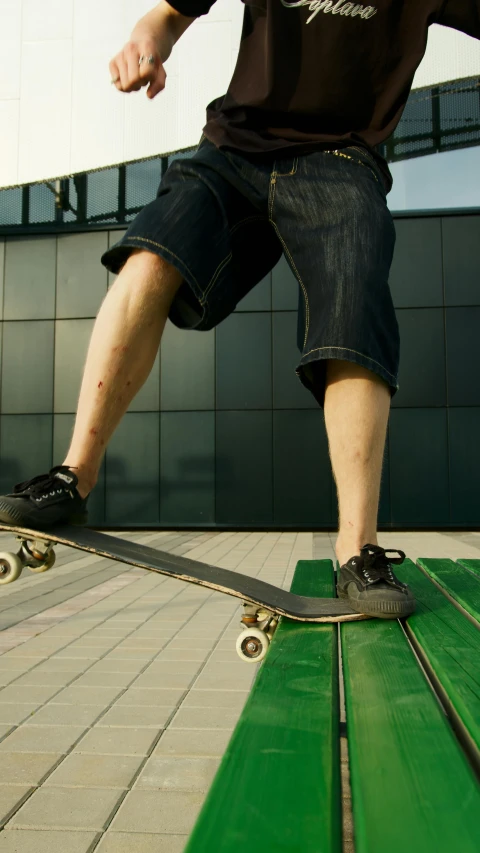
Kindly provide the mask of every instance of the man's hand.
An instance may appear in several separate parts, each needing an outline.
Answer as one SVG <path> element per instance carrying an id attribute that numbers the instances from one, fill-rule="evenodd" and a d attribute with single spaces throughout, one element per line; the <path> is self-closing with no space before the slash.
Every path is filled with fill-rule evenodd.
<path id="1" fill-rule="evenodd" d="M 119 54 L 112 59 L 109 65 L 112 80 L 119 91 L 130 93 L 148 85 L 146 94 L 150 100 L 165 88 L 166 73 L 163 66 L 169 57 L 176 42 L 196 18 L 187 17 L 178 12 L 165 0 L 161 1 L 139 21 L 132 32 L 130 40 Z M 154 63 L 148 63 L 149 56 L 153 57 Z M 143 55 L 144 61 L 139 65 L 139 60 Z"/>
<path id="2" fill-rule="evenodd" d="M 118 90 L 127 93 L 140 90 L 143 86 L 149 86 L 146 93 L 148 98 L 152 99 L 165 88 L 166 73 L 161 59 L 159 45 L 155 40 L 147 38 L 129 41 L 119 53 L 110 61 L 109 65 L 112 81 L 116 81 L 115 85 Z M 147 61 L 150 55 L 155 59 L 153 65 Z M 145 57 L 143 61 L 139 66 L 139 60 L 141 56 Z"/>

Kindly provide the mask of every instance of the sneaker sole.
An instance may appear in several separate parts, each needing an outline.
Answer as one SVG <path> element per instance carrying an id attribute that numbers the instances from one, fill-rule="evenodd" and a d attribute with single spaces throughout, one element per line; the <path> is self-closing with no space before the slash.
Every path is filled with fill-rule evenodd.
<path id="1" fill-rule="evenodd" d="M 49 527 L 65 524 L 69 524 L 81 526 L 87 523 L 88 517 L 88 513 L 76 514 L 72 514 L 67 520 L 51 522 L 48 524 L 40 524 L 32 519 L 25 516 L 21 511 L 17 511 L 9 504 L 4 503 L 0 500 L 0 523 L 30 529 L 34 529 L 43 530 Z"/>
<path id="2" fill-rule="evenodd" d="M 17 513 L 13 508 L 0 502 L 0 523 L 22 526 L 24 520 L 21 513 Z"/>
<path id="3" fill-rule="evenodd" d="M 385 619 L 402 618 L 409 616 L 415 611 L 415 601 L 409 598 L 405 601 L 373 600 L 369 601 L 365 599 L 353 599 L 343 592 L 337 590 L 339 598 L 348 601 L 349 606 L 357 612 L 368 616 Z"/>

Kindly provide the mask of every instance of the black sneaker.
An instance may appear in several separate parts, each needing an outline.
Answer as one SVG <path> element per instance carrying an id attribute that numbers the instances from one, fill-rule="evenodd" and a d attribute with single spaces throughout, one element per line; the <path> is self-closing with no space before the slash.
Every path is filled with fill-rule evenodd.
<path id="1" fill-rule="evenodd" d="M 83 499 L 76 489 L 78 482 L 76 475 L 67 466 L 56 466 L 47 474 L 43 474 L 15 486 L 12 494 L 0 496 L 0 522 L 39 530 L 58 524 L 85 524 L 87 519 L 87 498 Z"/>
<path id="2" fill-rule="evenodd" d="M 359 556 L 354 556 L 338 570 L 337 591 L 340 598 L 347 599 L 349 606 L 358 612 L 369 616 L 387 619 L 409 616 L 415 609 L 415 600 L 408 586 L 400 582 L 393 573 L 392 564 L 402 564 L 405 558 L 404 551 L 384 549 L 376 545 L 367 544 L 361 550 Z M 388 558 L 387 553 L 397 553 L 398 557 Z"/>

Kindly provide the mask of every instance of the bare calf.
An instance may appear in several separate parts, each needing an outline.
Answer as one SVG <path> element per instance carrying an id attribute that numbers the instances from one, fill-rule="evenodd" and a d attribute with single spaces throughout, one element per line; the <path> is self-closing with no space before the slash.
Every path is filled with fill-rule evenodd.
<path id="1" fill-rule="evenodd" d="M 78 491 L 83 498 L 94 487 L 107 444 L 131 402 L 146 380 L 153 366 L 172 301 L 183 280 L 181 273 L 160 257 L 148 251 L 135 249 L 129 257 L 117 278 L 105 297 L 96 320 L 89 345 L 80 392 L 75 426 L 69 450 L 63 464 L 73 468 L 79 480 Z"/>

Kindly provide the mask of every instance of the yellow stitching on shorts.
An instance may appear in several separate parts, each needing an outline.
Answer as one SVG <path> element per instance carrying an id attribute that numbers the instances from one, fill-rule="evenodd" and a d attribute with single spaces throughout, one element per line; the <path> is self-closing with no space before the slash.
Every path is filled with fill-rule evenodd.
<path id="1" fill-rule="evenodd" d="M 273 207 L 274 199 L 276 188 L 276 173 L 274 170 L 271 174 L 269 190 L 269 211 L 268 209 L 269 217 L 269 221 L 273 224 Z"/>
<path id="2" fill-rule="evenodd" d="M 232 256 L 232 251 L 223 260 L 219 265 L 214 273 L 212 278 L 209 283 L 203 295 L 202 301 L 201 299 L 199 303 L 203 306 L 205 305 L 207 297 L 209 293 L 213 287 L 224 266 L 231 260 Z"/>
<path id="3" fill-rule="evenodd" d="M 279 238 L 295 272 L 298 281 L 302 289 L 304 296 L 306 317 L 305 319 L 306 323 L 303 346 L 305 346 L 308 335 L 309 328 L 310 310 L 307 292 L 300 275 L 285 242 L 282 237 L 276 224 L 273 220 L 273 206 L 275 194 L 276 182 L 276 173 L 272 172 L 270 187 L 271 200 L 269 206 L 269 221 L 273 226 Z"/>
<path id="4" fill-rule="evenodd" d="M 354 353 L 371 362 L 377 365 L 386 373 L 393 379 L 397 382 L 397 378 L 392 374 L 381 364 L 375 360 L 369 357 L 364 354 L 347 347 L 341 347 L 329 346 L 327 347 L 321 347 L 313 349 L 306 353 L 302 356 L 302 360 L 314 352 L 325 350 L 341 350 Z"/>
<path id="5" fill-rule="evenodd" d="M 209 293 L 213 287 L 221 272 L 226 264 L 232 257 L 232 252 L 230 252 L 219 265 L 215 271 L 203 295 L 203 300 L 199 303 L 203 306 Z M 248 221 L 260 220 L 265 221 L 265 217 L 259 216 L 251 216 L 253 217 L 248 217 L 236 224 L 230 232 L 231 235 L 238 227 Z"/>
<path id="6" fill-rule="evenodd" d="M 297 170 L 298 166 L 298 157 L 294 158 L 291 172 L 287 173 L 279 173 L 275 171 L 274 172 L 275 177 L 280 177 L 291 176 L 295 174 Z"/>
<path id="7" fill-rule="evenodd" d="M 291 255 L 282 237 L 276 224 L 272 221 L 273 226 L 291 263 L 298 281 L 302 289 L 304 295 L 306 314 L 306 323 L 303 346 L 305 346 L 306 340 L 308 336 L 310 315 L 309 302 L 307 292 L 302 280 Z"/>
<path id="8" fill-rule="evenodd" d="M 361 159 L 353 157 L 344 153 L 337 149 L 338 150 L 327 150 L 323 153 L 330 154 L 350 160 L 355 163 L 364 166 L 370 170 L 374 177 L 377 182 L 380 183 L 378 178 L 371 165 L 362 161 Z"/>
<path id="9" fill-rule="evenodd" d="M 200 291 L 201 288 L 195 277 L 191 272 L 185 263 L 169 249 L 165 246 L 154 241 L 150 239 L 137 236 L 133 236 L 124 238 L 123 242 L 131 240 L 137 240 L 146 242 L 156 246 L 166 251 L 182 264 L 188 272 L 199 289 Z"/>
<path id="10" fill-rule="evenodd" d="M 308 336 L 310 317 L 310 311 L 308 297 L 306 289 L 297 268 L 289 251 L 282 237 L 276 224 L 272 220 L 272 223 L 290 261 L 298 281 L 302 289 L 304 296 L 306 313 L 305 324 L 305 331 L 303 345 L 304 347 Z"/>
<path id="11" fill-rule="evenodd" d="M 239 222 L 230 230 L 230 234 L 233 234 L 241 225 L 251 221 L 261 221 L 265 222 L 266 220 L 265 216 L 255 215 L 256 216 L 251 216 L 244 219 Z"/>

